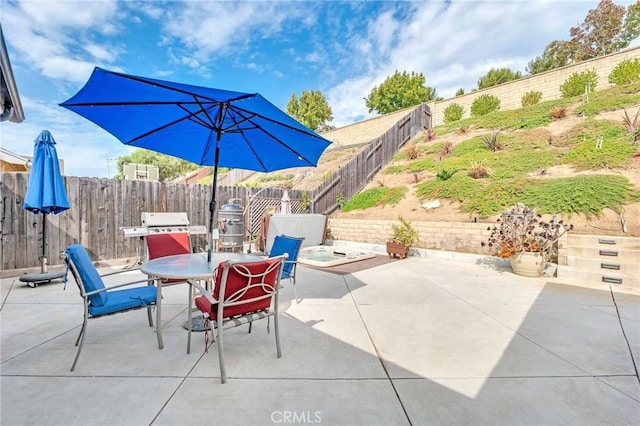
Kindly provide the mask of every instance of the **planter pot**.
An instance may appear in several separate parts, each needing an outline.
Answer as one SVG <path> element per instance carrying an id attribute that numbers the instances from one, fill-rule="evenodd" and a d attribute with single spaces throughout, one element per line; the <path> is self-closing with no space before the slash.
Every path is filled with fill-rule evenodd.
<path id="1" fill-rule="evenodd" d="M 537 252 L 519 252 L 514 254 L 509 258 L 513 272 L 518 275 L 529 277 L 540 277 L 545 269 L 545 262 L 541 254 Z"/>
<path id="2" fill-rule="evenodd" d="M 407 257 L 409 251 L 409 247 L 405 246 L 398 242 L 388 241 L 386 245 L 389 258 L 394 257 L 397 255 L 402 259 Z"/>

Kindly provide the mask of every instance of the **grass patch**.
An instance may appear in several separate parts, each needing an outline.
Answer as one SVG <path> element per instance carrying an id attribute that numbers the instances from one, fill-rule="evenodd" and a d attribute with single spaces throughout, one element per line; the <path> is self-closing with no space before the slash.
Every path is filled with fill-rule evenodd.
<path id="1" fill-rule="evenodd" d="M 640 191 L 634 190 L 632 184 L 626 177 L 611 175 L 582 175 L 573 177 L 543 180 L 538 185 L 527 186 L 523 192 L 521 201 L 530 206 L 536 206 L 539 213 L 566 213 L 571 214 L 580 213 L 590 217 L 600 215 L 603 208 L 608 208 L 621 213 L 623 204 L 640 200 Z"/>
<path id="2" fill-rule="evenodd" d="M 392 166 L 387 167 L 383 170 L 383 174 L 391 175 L 392 174 L 399 174 L 403 172 L 404 171 L 404 167 L 399 165 L 394 165 Z"/>
<path id="3" fill-rule="evenodd" d="M 462 211 L 479 215 L 482 219 L 491 215 L 499 213 L 505 209 L 505 206 L 511 206 L 518 202 L 521 198 L 524 186 L 530 183 L 523 179 L 511 179 L 491 182 L 490 184 L 481 188 L 463 201 L 461 208 Z"/>
<path id="4" fill-rule="evenodd" d="M 411 173 L 415 173 L 427 170 L 434 170 L 436 163 L 433 158 L 425 158 L 420 160 L 414 161 L 410 163 L 406 166 L 406 170 Z"/>
<path id="5" fill-rule="evenodd" d="M 258 180 L 258 182 L 262 182 L 281 181 L 291 180 L 295 177 L 294 174 L 268 174 L 270 175 L 261 176 Z"/>
<path id="6" fill-rule="evenodd" d="M 606 120 L 590 120 L 576 126 L 567 135 L 568 142 L 572 142 L 573 146 L 562 156 L 561 163 L 572 165 L 579 170 L 596 169 L 607 167 L 619 167 L 629 164 L 635 151 L 630 137 L 622 125 Z M 602 146 L 598 148 L 597 143 L 599 137 L 602 137 Z"/>
<path id="7" fill-rule="evenodd" d="M 416 185 L 416 191 L 417 197 L 421 200 L 427 199 L 446 198 L 462 201 L 471 197 L 476 192 L 482 188 L 482 183 L 464 174 L 456 173 L 450 179 L 444 180 L 430 180 Z"/>
<path id="8" fill-rule="evenodd" d="M 391 188 L 385 187 L 377 187 L 368 189 L 357 194 L 353 197 L 343 206 L 342 211 L 347 212 L 349 211 L 365 209 L 373 207 L 388 205 L 394 206 L 395 205 L 404 198 L 408 189 L 407 187 L 395 187 Z"/>
<path id="9" fill-rule="evenodd" d="M 602 112 L 617 110 L 640 103 L 640 82 L 620 86 L 615 86 L 611 88 L 593 93 L 589 95 L 589 100 L 575 110 L 575 114 L 583 114 L 588 117 L 592 117 Z"/>

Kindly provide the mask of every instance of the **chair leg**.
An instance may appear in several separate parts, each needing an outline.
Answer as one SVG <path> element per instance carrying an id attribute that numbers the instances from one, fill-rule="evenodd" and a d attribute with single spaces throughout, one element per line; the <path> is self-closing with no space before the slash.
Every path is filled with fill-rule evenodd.
<path id="1" fill-rule="evenodd" d="M 162 324 L 161 320 L 162 304 L 162 288 L 161 284 L 159 280 L 156 281 L 157 286 L 156 305 L 156 332 L 159 350 L 164 348 L 162 333 Z M 151 307 L 147 308 L 151 327 L 153 322 L 151 319 Z"/>
<path id="2" fill-rule="evenodd" d="M 218 343 L 217 341 L 218 346 L 219 360 L 220 365 L 221 381 L 223 384 L 227 382 L 226 368 L 225 367 L 223 352 L 223 333 L 222 328 L 218 328 Z"/>
<path id="3" fill-rule="evenodd" d="M 187 354 L 190 354 L 191 345 L 192 329 L 192 314 L 193 292 L 193 286 L 189 283 L 188 302 L 188 310 L 187 308 L 188 316 L 187 320 L 188 326 L 187 351 Z M 204 330 L 205 334 L 208 331 Z"/>
<path id="4" fill-rule="evenodd" d="M 294 296 L 297 304 L 298 302 L 299 304 L 299 299 L 298 299 L 296 282 L 297 266 L 295 263 L 293 269 L 292 273 L 292 277 L 294 292 Z"/>
<path id="5" fill-rule="evenodd" d="M 77 347 L 80 340 L 82 336 L 85 331 L 86 326 L 86 322 L 84 320 L 81 328 L 80 333 L 79 333 L 74 345 L 75 346 Z"/>
<path id="6" fill-rule="evenodd" d="M 282 354 L 281 353 L 281 349 L 279 335 L 279 327 L 278 314 L 277 309 L 274 316 L 275 340 L 276 338 L 277 358 L 281 358 Z"/>
<path id="7" fill-rule="evenodd" d="M 76 346 L 78 346 L 78 348 L 70 371 L 73 372 L 74 370 L 80 355 L 82 348 L 87 328 L 88 320 L 88 314 L 85 310 L 85 313 L 82 328 L 77 340 L 76 341 Z"/>

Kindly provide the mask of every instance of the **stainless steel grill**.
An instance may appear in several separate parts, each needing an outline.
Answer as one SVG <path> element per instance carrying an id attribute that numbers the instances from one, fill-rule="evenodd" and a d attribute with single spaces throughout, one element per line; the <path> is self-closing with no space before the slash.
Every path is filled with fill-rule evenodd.
<path id="1" fill-rule="evenodd" d="M 136 237 L 144 237 L 148 235 L 163 233 L 180 233 L 185 232 L 193 235 L 202 234 L 206 234 L 207 230 L 206 226 L 200 225 L 189 225 L 189 221 L 186 212 L 143 212 L 141 215 L 141 221 L 142 225 L 138 227 L 121 227 L 125 238 Z"/>

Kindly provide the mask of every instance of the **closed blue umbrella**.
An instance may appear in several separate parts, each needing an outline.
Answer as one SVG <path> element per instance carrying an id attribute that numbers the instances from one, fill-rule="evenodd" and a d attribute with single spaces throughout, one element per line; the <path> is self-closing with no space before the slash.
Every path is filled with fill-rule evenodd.
<path id="1" fill-rule="evenodd" d="M 49 131 L 43 130 L 35 141 L 34 154 L 26 193 L 23 204 L 23 208 L 37 214 L 43 214 L 43 231 L 42 244 L 41 273 L 47 273 L 46 245 L 46 215 L 50 213 L 57 214 L 70 208 L 65 187 L 60 171 L 58 159 L 55 147 L 55 141 Z"/>
<path id="2" fill-rule="evenodd" d="M 111 133 L 124 144 L 147 149 L 185 159 L 200 165 L 213 166 L 213 195 L 210 205 L 210 235 L 213 231 L 218 167 L 236 168 L 266 172 L 294 167 L 316 166 L 321 153 L 332 143 L 306 127 L 269 102 L 258 93 L 245 93 L 191 85 L 124 74 L 95 68 L 89 80 L 77 94 L 60 105 L 77 113 Z M 213 242 L 210 237 L 209 254 Z"/>

